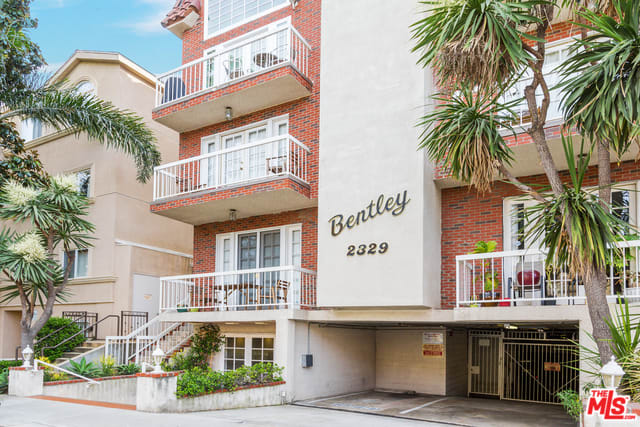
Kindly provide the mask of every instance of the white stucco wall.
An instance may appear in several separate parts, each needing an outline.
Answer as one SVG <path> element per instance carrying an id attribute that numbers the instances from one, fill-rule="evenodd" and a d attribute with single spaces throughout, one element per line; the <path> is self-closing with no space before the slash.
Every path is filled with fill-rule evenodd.
<path id="1" fill-rule="evenodd" d="M 425 107 L 425 94 L 430 92 L 428 75 L 416 63 L 417 55 L 410 53 L 411 46 L 409 25 L 416 19 L 417 2 L 413 0 L 324 0 L 322 12 L 322 47 L 320 134 L 319 233 L 318 301 L 321 306 L 343 307 L 422 306 L 439 307 L 440 269 L 439 193 L 432 180 L 432 169 L 426 160 L 424 151 L 416 149 L 420 130 L 415 126 Z M 388 197 L 403 199 L 405 190 L 410 200 L 401 214 L 395 216 L 389 211 L 379 215 L 376 211 L 376 202 L 382 194 L 385 205 Z M 347 256 L 348 246 L 388 242 L 389 248 L 386 253 Z M 331 234 L 330 218 L 343 214 L 343 223 L 363 210 L 367 213 L 360 216 L 360 224 L 343 230 L 337 237 Z"/>

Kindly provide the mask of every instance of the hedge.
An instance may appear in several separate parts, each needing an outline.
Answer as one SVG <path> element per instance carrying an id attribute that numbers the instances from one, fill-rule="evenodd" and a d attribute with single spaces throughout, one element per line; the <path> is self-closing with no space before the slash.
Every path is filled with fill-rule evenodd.
<path id="1" fill-rule="evenodd" d="M 22 360 L 0 360 L 0 372 L 1 372 L 10 367 L 15 367 L 20 366 L 24 363 L 23 362 Z"/>
<path id="2" fill-rule="evenodd" d="M 40 357 L 42 348 L 54 346 L 77 333 L 81 331 L 81 327 L 70 319 L 54 317 L 51 317 L 44 326 L 38 333 L 36 337 L 36 341 L 65 326 L 65 328 L 56 333 L 35 345 L 34 352 L 34 357 Z M 65 352 L 71 351 L 76 347 L 84 343 L 85 339 L 84 334 L 79 334 L 64 344 L 54 349 L 44 349 L 44 356 L 53 361 L 61 356 Z"/>

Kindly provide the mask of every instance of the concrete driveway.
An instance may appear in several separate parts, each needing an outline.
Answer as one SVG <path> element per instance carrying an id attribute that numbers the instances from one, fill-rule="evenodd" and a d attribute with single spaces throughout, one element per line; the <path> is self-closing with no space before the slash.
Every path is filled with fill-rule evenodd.
<path id="1" fill-rule="evenodd" d="M 179 414 L 151 414 L 128 410 L 108 408 L 27 398 L 17 398 L 0 395 L 0 427 L 144 427 L 148 426 L 159 427 L 216 427 L 240 425 L 250 427 L 311 427 L 315 426 L 332 427 L 408 427 L 417 425 L 415 421 L 364 414 L 333 411 L 322 409 L 287 405 L 258 408 Z M 438 423 L 420 423 L 420 426 L 444 426 Z"/>
<path id="2" fill-rule="evenodd" d="M 488 399 L 401 394 L 368 391 L 299 402 L 296 404 L 312 407 L 382 415 L 434 422 L 440 422 L 468 426 L 498 426 L 513 427 L 536 426 L 554 427 L 569 426 L 575 427 L 576 423 L 567 415 L 561 406 Z"/>

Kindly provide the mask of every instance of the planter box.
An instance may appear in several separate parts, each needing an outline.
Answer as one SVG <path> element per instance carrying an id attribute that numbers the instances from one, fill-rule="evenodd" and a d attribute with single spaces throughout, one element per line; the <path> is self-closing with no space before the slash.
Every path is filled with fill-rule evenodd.
<path id="1" fill-rule="evenodd" d="M 178 398 L 175 412 L 189 412 L 244 408 L 265 406 L 282 405 L 284 399 L 282 393 L 284 390 L 284 382 L 267 385 L 249 386 L 232 391 L 222 391 L 211 394 L 194 397 Z"/>
<path id="2" fill-rule="evenodd" d="M 120 404 L 135 405 L 136 401 L 136 375 L 130 376 L 122 376 L 99 378 L 93 379 L 100 384 L 88 384 L 86 380 L 78 379 L 61 381 L 45 382 L 42 395 L 95 401 Z"/>

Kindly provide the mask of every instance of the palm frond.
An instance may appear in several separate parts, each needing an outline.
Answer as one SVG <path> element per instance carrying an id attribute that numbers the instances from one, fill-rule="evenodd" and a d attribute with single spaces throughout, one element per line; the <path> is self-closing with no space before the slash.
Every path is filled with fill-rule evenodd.
<path id="1" fill-rule="evenodd" d="M 474 186 L 481 192 L 489 191 L 497 170 L 497 163 L 510 164 L 513 158 L 513 152 L 507 145 L 498 127 L 502 126 L 504 130 L 514 132 L 511 126 L 516 117 L 511 109 L 514 104 L 501 104 L 495 96 L 480 92 L 474 92 L 469 86 L 465 86 L 460 93 L 450 97 L 440 94 L 433 97 L 436 103 L 434 111 L 423 117 L 418 125 L 425 127 L 420 140 L 420 147 L 426 149 L 431 160 L 444 166 L 454 178 Z"/>
<path id="2" fill-rule="evenodd" d="M 0 116 L 4 120 L 12 117 L 35 118 L 57 130 L 73 130 L 76 135 L 86 134 L 90 139 L 125 152 L 133 157 L 138 170 L 138 181 L 145 182 L 151 177 L 154 167 L 160 164 L 161 157 L 155 143 L 155 138 L 142 119 L 131 111 L 122 111 L 109 102 L 100 99 L 90 94 L 80 94 L 71 89 L 63 89 L 57 86 L 49 87 L 45 86 L 4 101 L 6 105 L 11 111 Z"/>
<path id="3" fill-rule="evenodd" d="M 540 18 L 535 16 L 536 7 L 550 3 L 540 0 L 507 2 L 499 0 L 443 0 L 420 2 L 428 8 L 424 13 L 424 17 L 412 25 L 412 37 L 415 43 L 412 51 L 421 53 L 419 63 L 425 66 L 432 66 L 443 84 L 462 82 L 475 86 L 507 85 L 534 57 L 524 49 L 524 39 L 535 39 L 522 29 L 539 22 Z"/>
<path id="4" fill-rule="evenodd" d="M 584 40 L 576 40 L 571 49 L 571 54 L 559 68 L 562 76 L 560 86 L 563 94 L 562 103 L 566 123 L 575 126 L 581 134 L 591 138 L 597 138 L 608 141 L 618 156 L 622 156 L 640 136 L 640 49 L 640 8 L 636 0 L 611 0 L 616 13 L 612 16 L 585 9 L 577 13 L 586 23 L 577 23 L 591 33 Z"/>

